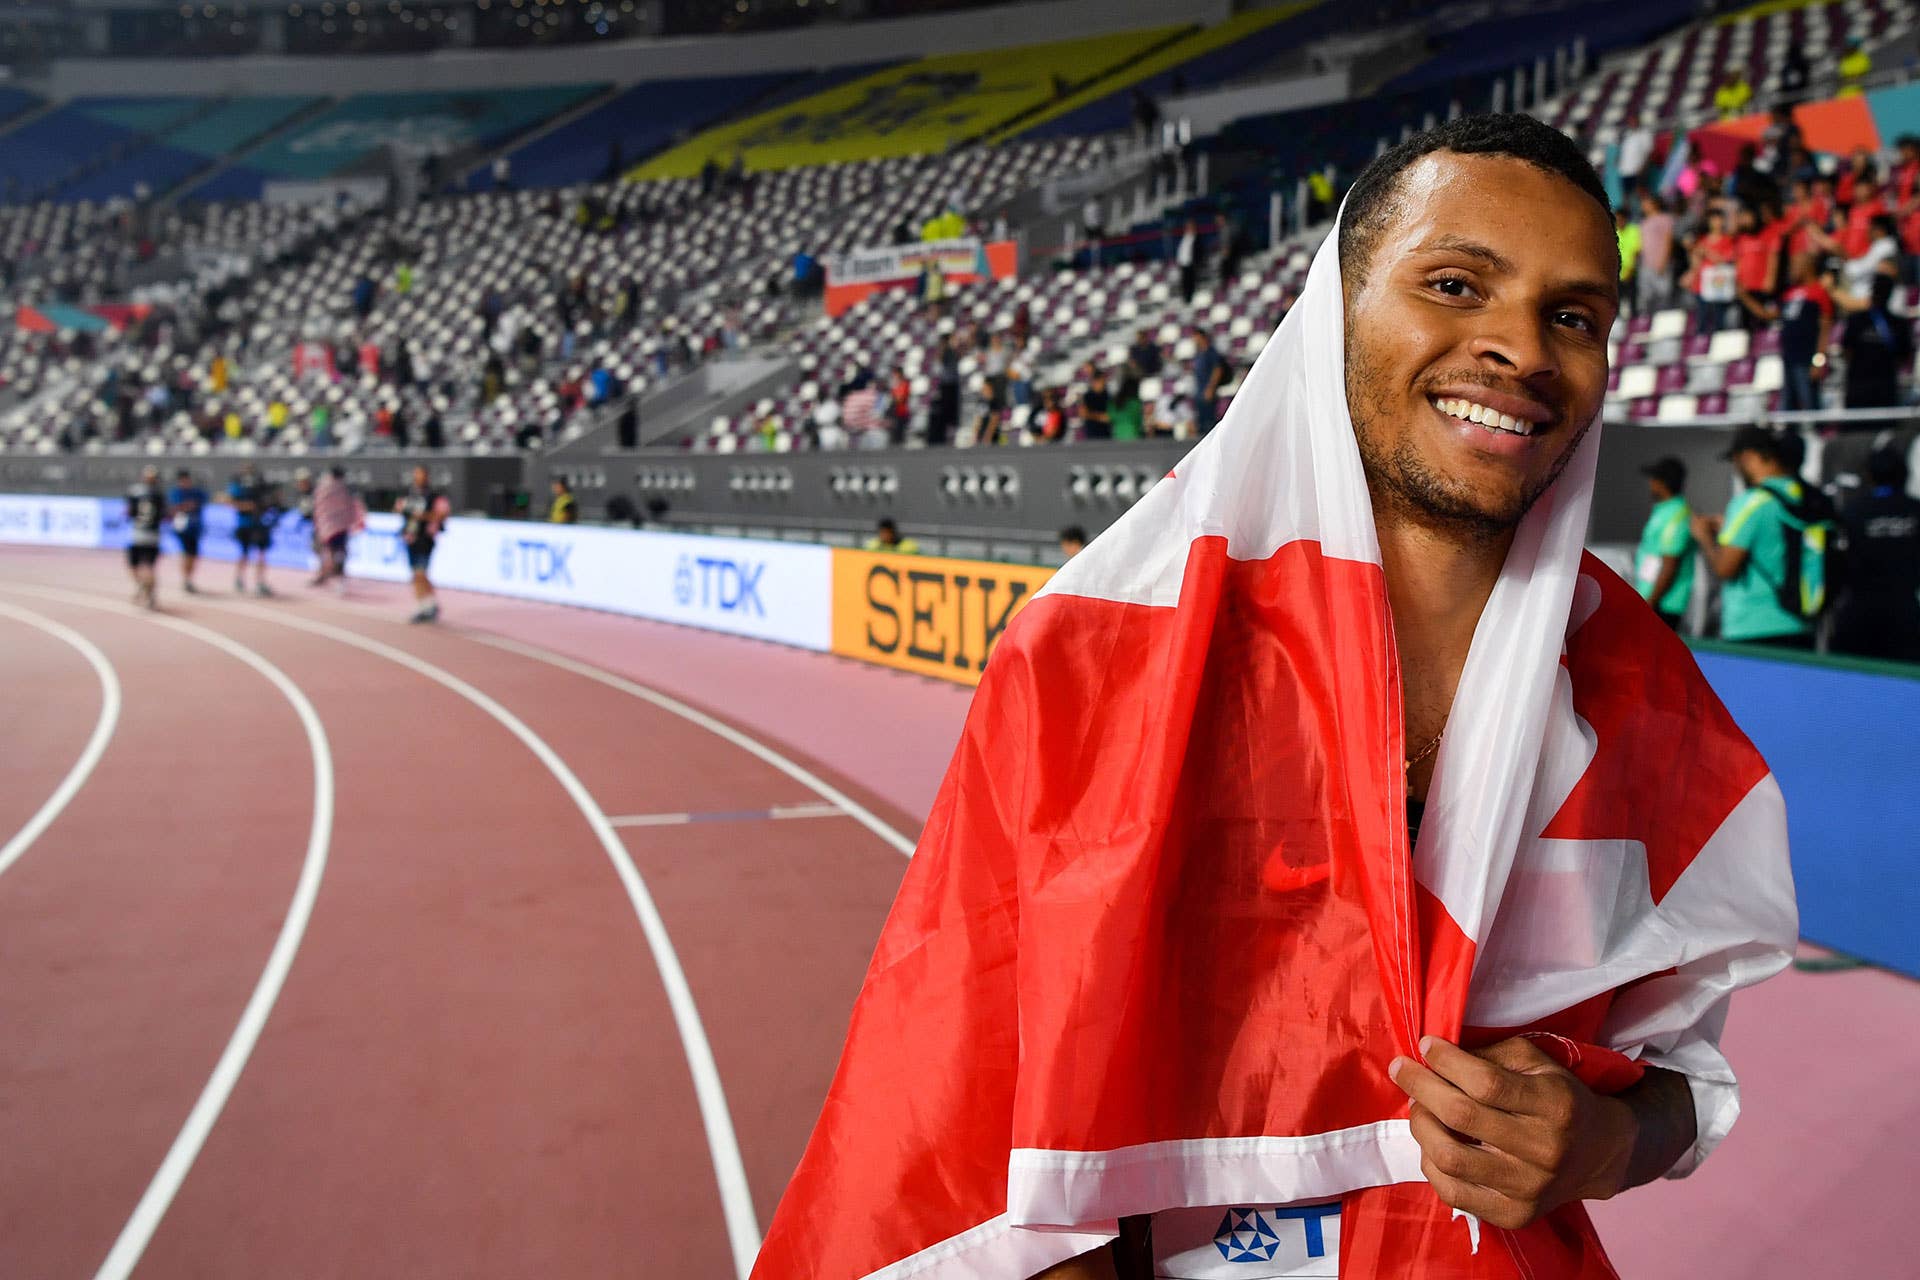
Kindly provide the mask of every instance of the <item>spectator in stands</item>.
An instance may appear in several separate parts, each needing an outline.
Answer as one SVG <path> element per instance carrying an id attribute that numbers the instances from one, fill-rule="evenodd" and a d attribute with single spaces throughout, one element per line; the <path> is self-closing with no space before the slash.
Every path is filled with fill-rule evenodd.
<path id="1" fill-rule="evenodd" d="M 1630 301 L 1636 297 L 1636 270 L 1642 247 L 1642 229 L 1640 224 L 1632 221 L 1628 207 L 1623 204 L 1614 209 L 1622 301 Z"/>
<path id="2" fill-rule="evenodd" d="M 1188 218 L 1175 248 L 1174 260 L 1179 272 L 1179 285 L 1183 301 L 1190 305 L 1197 287 L 1199 260 L 1197 222 Z"/>
<path id="3" fill-rule="evenodd" d="M 959 352 L 953 336 L 942 337 L 937 356 L 934 403 L 928 416 L 926 440 L 929 446 L 945 445 L 959 425 L 960 413 L 961 376 L 959 370 Z"/>
<path id="4" fill-rule="evenodd" d="M 1144 409 L 1141 398 L 1140 379 L 1131 372 L 1130 365 L 1122 363 L 1109 376 L 1112 393 L 1112 408 L 1111 412 L 1112 438 L 1116 440 L 1139 440 L 1143 434 Z"/>
<path id="5" fill-rule="evenodd" d="M 1714 96 L 1714 106 L 1721 119 L 1730 120 L 1742 114 L 1752 99 L 1753 91 L 1743 68 L 1736 67 L 1729 72 Z"/>
<path id="6" fill-rule="evenodd" d="M 1707 213 L 1704 232 L 1696 237 L 1689 246 L 1692 265 L 1690 291 L 1694 299 L 1697 332 L 1709 334 L 1716 332 L 1723 326 L 1728 308 L 1737 297 L 1737 273 L 1733 238 L 1727 234 L 1724 211 L 1712 207 Z"/>
<path id="7" fill-rule="evenodd" d="M 1084 549 L 1088 541 L 1085 529 L 1077 525 L 1070 525 L 1060 530 L 1058 537 L 1060 553 L 1063 561 L 1070 561 Z"/>
<path id="8" fill-rule="evenodd" d="M 888 383 L 886 415 L 887 427 L 890 442 L 896 445 L 904 444 L 912 410 L 912 383 L 902 366 L 895 364 Z"/>
<path id="9" fill-rule="evenodd" d="M 986 396 L 985 414 L 987 430 L 981 434 L 983 439 L 997 434 L 998 423 L 1009 407 L 1009 374 L 1011 355 L 1001 334 L 996 332 L 989 337 L 979 359 L 984 380 Z"/>
<path id="10" fill-rule="evenodd" d="M 1041 404 L 1033 420 L 1033 428 L 1042 442 L 1060 441 L 1064 437 L 1066 422 L 1065 412 L 1060 403 L 1060 393 L 1057 388 L 1049 387 L 1042 391 Z"/>
<path id="11" fill-rule="evenodd" d="M 1824 375 L 1835 305 L 1819 275 L 1819 257 L 1810 251 L 1797 254 L 1792 261 L 1791 284 L 1773 314 L 1780 322 L 1780 354 L 1783 370 L 1783 395 L 1781 409 L 1788 411 L 1812 411 L 1821 408 L 1817 384 Z"/>
<path id="12" fill-rule="evenodd" d="M 1872 60 L 1861 37 L 1856 35 L 1848 37 L 1847 52 L 1838 63 L 1841 85 L 1837 97 L 1858 96 L 1863 90 L 1863 82 L 1872 72 Z"/>
<path id="13" fill-rule="evenodd" d="M 1634 196 L 1640 190 L 1643 176 L 1652 158 L 1655 142 L 1654 132 L 1643 124 L 1637 113 L 1630 113 L 1627 118 L 1627 127 L 1619 145 L 1617 164 L 1623 195 L 1622 204 L 1631 207 Z"/>
<path id="14" fill-rule="evenodd" d="M 351 300 L 354 313 L 363 324 L 367 320 L 373 309 L 377 293 L 377 285 L 370 275 L 362 273 L 356 280 L 352 288 Z"/>
<path id="15" fill-rule="evenodd" d="M 1112 403 L 1105 370 L 1096 367 L 1091 374 L 1090 384 L 1082 394 L 1078 408 L 1082 439 L 1089 440 L 1109 440 L 1113 438 Z"/>
<path id="16" fill-rule="evenodd" d="M 1153 340 L 1150 330 L 1140 329 L 1128 351 L 1128 362 L 1134 375 L 1142 379 L 1160 376 L 1163 358 L 1160 348 Z"/>
<path id="17" fill-rule="evenodd" d="M 1198 434 L 1204 437 L 1217 422 L 1217 401 L 1228 372 L 1227 362 L 1214 347 L 1210 334 L 1204 330 L 1196 330 L 1194 334 L 1196 349 L 1192 367 L 1193 401 L 1194 420 Z"/>
<path id="18" fill-rule="evenodd" d="M 1738 429 L 1724 457 L 1731 461 L 1747 488 L 1733 499 L 1724 517 L 1696 514 L 1691 522 L 1694 539 L 1715 578 L 1721 582 L 1721 638 L 1730 641 L 1811 650 L 1814 634 L 1808 620 L 1783 606 L 1778 591 L 1788 578 L 1788 504 L 1798 505 L 1803 497 L 1802 484 L 1785 465 L 1780 439 L 1763 427 L 1751 426 Z"/>
<path id="19" fill-rule="evenodd" d="M 1642 533 L 1636 560 L 1636 581 L 1641 594 L 1672 629 L 1679 631 L 1690 603 L 1693 584 L 1692 513 L 1684 496 L 1687 469 L 1680 459 L 1668 455 L 1642 468 L 1654 505 Z"/>
<path id="20" fill-rule="evenodd" d="M 548 516 L 549 522 L 569 525 L 578 523 L 578 512 L 577 501 L 572 492 L 569 482 L 564 477 L 554 476 L 551 482 L 551 498 Z"/>
<path id="21" fill-rule="evenodd" d="M 1740 205 L 1755 209 L 1780 202 L 1781 189 L 1776 177 L 1760 166 L 1758 146 L 1747 144 L 1741 150 L 1736 168 L 1729 178 L 1729 192 Z"/>
<path id="22" fill-rule="evenodd" d="M 1650 314 L 1671 304 L 1673 285 L 1675 220 L 1662 197 L 1648 191 L 1640 199 L 1641 210 L 1639 259 L 1636 267 L 1638 304 L 1641 314 Z"/>
<path id="23" fill-rule="evenodd" d="M 1866 256 L 1878 234 L 1876 220 L 1892 212 L 1883 194 L 1874 169 L 1870 166 L 1847 175 L 1851 182 L 1843 182 L 1836 196 L 1846 208 L 1845 222 L 1839 245 L 1841 251 L 1849 261 Z"/>
<path id="24" fill-rule="evenodd" d="M 1890 274 L 1897 273 L 1901 248 L 1896 220 L 1891 214 L 1882 214 L 1873 218 L 1868 226 L 1869 239 L 1864 252 L 1847 260 L 1841 268 L 1842 281 L 1847 294 L 1863 297 L 1870 292 L 1875 278 L 1884 271 Z"/>
<path id="25" fill-rule="evenodd" d="M 1832 639 L 1834 649 L 1858 655 L 1920 662 L 1920 503 L 1907 493 L 1908 468 L 1898 451 L 1883 448 L 1868 456 L 1866 488 L 1841 507 L 1840 523 L 1845 532 L 1844 589 L 1836 606 Z"/>
<path id="26" fill-rule="evenodd" d="M 1792 175 L 1796 157 L 1803 149 L 1803 134 L 1794 119 L 1792 107 L 1785 103 L 1777 103 L 1771 108 L 1769 122 L 1762 134 L 1762 149 L 1769 162 L 1769 169 L 1777 181 Z"/>
<path id="27" fill-rule="evenodd" d="M 875 535 L 865 543 L 865 550 L 906 555 L 918 554 L 920 550 L 919 544 L 914 539 L 901 537 L 896 522 L 890 518 L 883 518 L 877 523 Z"/>
<path id="28" fill-rule="evenodd" d="M 1734 241 L 1735 278 L 1743 323 L 1751 330 L 1762 327 L 1778 313 L 1775 304 L 1778 291 L 1777 275 L 1782 235 L 1776 218 L 1763 224 L 1761 213 L 1752 206 L 1742 206 L 1737 213 L 1737 234 Z"/>
<path id="29" fill-rule="evenodd" d="M 1845 404 L 1847 408 L 1890 408 L 1901 404 L 1900 378 L 1912 365 L 1915 351 L 1912 330 L 1906 318 L 1893 314 L 1891 304 L 1896 281 L 1890 271 L 1874 276 L 1866 308 L 1848 315 L 1839 341 L 1846 359 Z"/>
<path id="30" fill-rule="evenodd" d="M 1802 44 L 1798 42 L 1791 42 L 1782 62 L 1779 84 L 1780 92 L 1791 97 L 1805 91 L 1811 79 L 1811 67 Z"/>
<path id="31" fill-rule="evenodd" d="M 310 416 L 310 426 L 309 441 L 310 447 L 319 450 L 331 449 L 334 443 L 332 433 L 332 409 L 327 401 L 318 401 L 313 406 Z"/>

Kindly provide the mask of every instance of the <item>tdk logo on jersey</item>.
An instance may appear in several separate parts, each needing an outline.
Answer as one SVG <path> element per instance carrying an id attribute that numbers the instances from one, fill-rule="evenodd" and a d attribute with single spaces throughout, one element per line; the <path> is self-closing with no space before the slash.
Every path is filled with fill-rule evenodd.
<path id="1" fill-rule="evenodd" d="M 501 542 L 499 552 L 499 570 L 502 580 L 531 582 L 543 585 L 556 585 L 570 587 L 574 585 L 568 564 L 572 549 L 571 545 L 549 543 L 543 540 L 506 538 Z"/>
<path id="2" fill-rule="evenodd" d="M 680 605 L 687 608 L 718 609 L 724 612 L 766 617 L 766 612 L 759 593 L 760 579 L 767 565 L 763 562 L 740 562 L 728 558 L 682 555 L 677 562 L 674 575 L 674 597 Z"/>

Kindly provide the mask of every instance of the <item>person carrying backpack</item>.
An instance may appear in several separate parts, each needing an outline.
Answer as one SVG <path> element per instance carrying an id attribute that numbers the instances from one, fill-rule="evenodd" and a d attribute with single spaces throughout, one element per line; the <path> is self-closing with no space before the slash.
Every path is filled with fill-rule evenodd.
<path id="1" fill-rule="evenodd" d="M 1803 482 L 1788 469 L 1783 440 L 1763 427 L 1740 427 L 1723 457 L 1732 462 L 1747 487 L 1732 500 L 1724 517 L 1696 515 L 1692 523 L 1693 536 L 1713 574 L 1721 581 L 1721 639 L 1804 651 L 1814 648 L 1815 625 L 1826 604 L 1826 556 L 1832 544 L 1834 517 L 1832 504 L 1820 490 Z"/>

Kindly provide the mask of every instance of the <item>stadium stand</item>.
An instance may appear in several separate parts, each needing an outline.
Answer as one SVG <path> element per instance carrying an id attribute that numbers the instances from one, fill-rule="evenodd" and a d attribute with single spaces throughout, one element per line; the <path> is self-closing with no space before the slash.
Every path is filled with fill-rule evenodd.
<path id="1" fill-rule="evenodd" d="M 192 189 L 190 198 L 204 201 L 258 199 L 269 182 L 320 180 L 360 174 L 385 174 L 395 151 L 408 157 L 439 156 L 451 158 L 499 143 L 603 91 L 605 86 L 577 85 L 467 93 L 399 93 L 359 95 L 343 101 L 237 156 L 232 165 Z"/>

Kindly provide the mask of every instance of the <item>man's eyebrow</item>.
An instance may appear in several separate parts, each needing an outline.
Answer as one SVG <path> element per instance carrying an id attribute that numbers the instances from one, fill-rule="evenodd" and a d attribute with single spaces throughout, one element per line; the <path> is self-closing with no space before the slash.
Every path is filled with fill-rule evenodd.
<path id="1" fill-rule="evenodd" d="M 1511 260 L 1490 246 L 1456 235 L 1449 234 L 1440 236 L 1417 247 L 1416 252 L 1452 252 L 1475 258 L 1497 271 L 1510 271 L 1514 268 Z"/>
<path id="2" fill-rule="evenodd" d="M 1494 271 L 1511 272 L 1515 269 L 1513 261 L 1489 245 L 1455 235 L 1442 235 L 1417 247 L 1414 252 L 1450 252 L 1477 259 Z M 1617 287 L 1607 282 L 1594 280 L 1570 280 L 1556 285 L 1556 291 L 1599 299 L 1611 305 L 1618 305 L 1619 295 Z"/>

